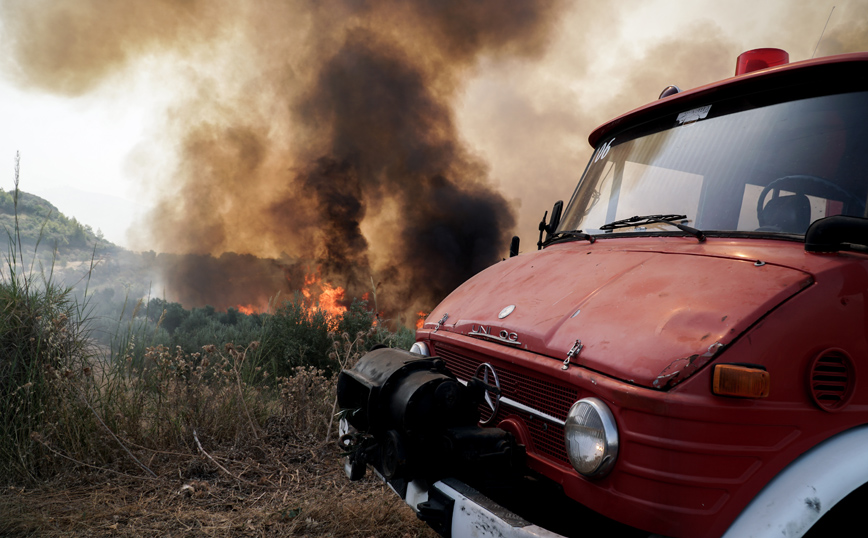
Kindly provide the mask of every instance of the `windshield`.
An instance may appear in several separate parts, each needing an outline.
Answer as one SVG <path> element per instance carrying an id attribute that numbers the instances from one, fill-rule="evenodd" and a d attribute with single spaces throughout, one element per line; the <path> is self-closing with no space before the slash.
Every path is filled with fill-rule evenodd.
<path id="1" fill-rule="evenodd" d="M 669 224 L 658 222 L 606 229 L 606 224 L 635 216 L 660 215 L 685 215 L 679 222 L 705 231 L 804 234 L 811 221 L 838 214 L 864 217 L 868 192 L 868 92 L 860 91 L 774 103 L 775 95 L 752 94 L 741 98 L 703 104 L 605 137 L 600 142 L 562 218 L 559 231 L 580 230 L 593 234 L 604 233 L 678 231 Z"/>

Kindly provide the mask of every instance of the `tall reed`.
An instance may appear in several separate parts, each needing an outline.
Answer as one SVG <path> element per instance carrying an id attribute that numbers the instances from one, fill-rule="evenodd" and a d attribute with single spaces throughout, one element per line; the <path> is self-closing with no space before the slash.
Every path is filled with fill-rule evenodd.
<path id="1" fill-rule="evenodd" d="M 70 288 L 53 281 L 53 264 L 47 268 L 37 264 L 35 255 L 29 267 L 25 263 L 18 221 L 18 188 L 20 161 L 16 154 L 13 200 L 15 211 L 14 228 L 5 230 L 8 240 L 3 268 L 0 272 L 0 408 L 0 462 L 17 472 L 32 476 L 37 474 L 43 453 L 40 442 L 47 433 L 46 424 L 55 433 L 62 433 L 69 452 L 80 452 L 89 441 L 85 431 L 88 420 L 84 405 L 63 405 L 59 402 L 77 402 L 93 393 L 93 368 L 90 362 L 91 352 L 88 346 L 88 326 L 83 307 L 71 299 Z M 74 378 L 83 381 L 76 386 L 77 394 L 66 394 L 70 386 L 67 382 Z"/>

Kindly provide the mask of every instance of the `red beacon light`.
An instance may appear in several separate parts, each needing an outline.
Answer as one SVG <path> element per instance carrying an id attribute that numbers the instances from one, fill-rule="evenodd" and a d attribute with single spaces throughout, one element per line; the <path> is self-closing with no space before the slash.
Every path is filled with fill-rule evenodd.
<path id="1" fill-rule="evenodd" d="M 773 48 L 759 48 L 742 53 L 738 56 L 737 61 L 735 75 L 737 76 L 763 69 L 789 63 L 789 56 L 787 52 L 781 49 Z"/>

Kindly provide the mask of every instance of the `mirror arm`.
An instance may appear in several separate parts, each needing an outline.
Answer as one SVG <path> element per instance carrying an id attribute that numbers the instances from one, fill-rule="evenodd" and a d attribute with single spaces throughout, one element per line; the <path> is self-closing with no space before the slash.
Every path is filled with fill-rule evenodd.
<path id="1" fill-rule="evenodd" d="M 537 244 L 538 250 L 542 250 L 543 240 L 543 232 L 547 231 L 546 220 L 549 211 L 545 211 L 543 219 L 539 222 L 539 239 Z"/>

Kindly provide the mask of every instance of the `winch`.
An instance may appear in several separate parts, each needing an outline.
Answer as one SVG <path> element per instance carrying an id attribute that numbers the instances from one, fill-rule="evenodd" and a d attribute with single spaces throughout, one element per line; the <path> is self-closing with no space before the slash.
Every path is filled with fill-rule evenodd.
<path id="1" fill-rule="evenodd" d="M 479 405 L 488 393 L 498 395 L 499 389 L 478 379 L 472 379 L 465 385 L 448 370 L 444 361 L 436 357 L 427 357 L 399 349 L 381 348 L 373 350 L 362 357 L 353 369 L 342 371 L 338 378 L 337 395 L 343 418 L 353 431 L 347 431 L 341 438 L 340 444 L 348 454 L 346 469 L 350 480 L 358 480 L 364 476 L 367 464 L 371 464 L 397 489 L 404 487 L 409 480 L 419 479 L 433 481 L 446 476 L 474 476 L 503 475 L 523 465 L 524 450 L 510 433 L 498 428 L 479 428 Z"/>

